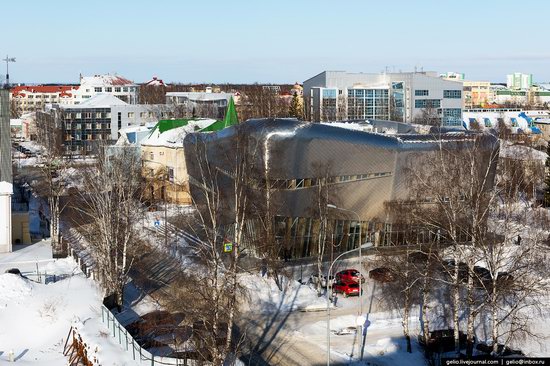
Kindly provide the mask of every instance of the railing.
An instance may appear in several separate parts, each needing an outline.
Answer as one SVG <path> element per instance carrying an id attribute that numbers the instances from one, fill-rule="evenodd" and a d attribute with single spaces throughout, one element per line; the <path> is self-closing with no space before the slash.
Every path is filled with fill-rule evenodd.
<path id="1" fill-rule="evenodd" d="M 170 365 L 193 366 L 199 365 L 199 363 L 195 360 L 184 358 L 185 359 L 158 356 L 154 355 L 140 346 L 128 332 L 125 327 L 120 324 L 116 318 L 103 304 L 101 307 L 102 313 L 101 317 L 103 322 L 107 327 L 112 337 L 116 339 L 121 346 L 128 352 L 132 354 L 133 361 L 145 362 L 150 366 L 159 365 Z M 209 363 L 201 363 L 204 365 Z"/>

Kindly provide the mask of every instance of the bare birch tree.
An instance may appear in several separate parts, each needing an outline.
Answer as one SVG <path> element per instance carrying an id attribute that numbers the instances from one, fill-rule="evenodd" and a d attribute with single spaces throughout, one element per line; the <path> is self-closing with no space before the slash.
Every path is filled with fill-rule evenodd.
<path id="1" fill-rule="evenodd" d="M 84 190 L 80 192 L 81 206 L 76 208 L 89 223 L 85 235 L 96 263 L 100 283 L 105 291 L 106 297 L 113 296 L 117 306 L 121 306 L 123 302 L 123 290 L 128 278 L 128 273 L 132 265 L 131 254 L 134 246 L 138 241 L 141 231 L 137 225 L 143 213 L 143 207 L 140 201 L 142 197 L 143 187 L 140 171 L 140 163 L 138 154 L 132 149 L 122 149 L 113 155 L 108 156 L 105 151 L 106 146 L 101 146 L 98 152 L 96 164 L 85 169 L 83 173 Z"/>

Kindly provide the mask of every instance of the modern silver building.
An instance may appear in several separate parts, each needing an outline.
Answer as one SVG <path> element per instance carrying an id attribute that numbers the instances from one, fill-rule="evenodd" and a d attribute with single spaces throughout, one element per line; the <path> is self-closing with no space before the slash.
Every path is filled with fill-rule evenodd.
<path id="1" fill-rule="evenodd" d="M 433 109 L 442 125 L 460 126 L 462 118 L 463 99 L 461 82 L 442 79 L 434 72 L 368 73 L 353 73 L 341 71 L 325 71 L 303 82 L 306 111 L 313 122 L 323 121 L 367 119 L 397 120 L 410 123 L 422 115 L 423 110 L 429 108 Z"/>
<path id="2" fill-rule="evenodd" d="M 184 141 L 184 145 L 192 195 L 195 201 L 201 204 L 203 191 L 200 187 L 204 182 L 204 167 L 199 163 L 207 161 L 215 167 L 209 171 L 217 171 L 216 182 L 223 196 L 228 202 L 223 219 L 230 223 L 234 220 L 231 208 L 233 163 L 239 155 L 235 150 L 236 146 L 246 146 L 250 166 L 247 170 L 254 177 L 250 181 L 257 182 L 255 204 L 261 201 L 268 189 L 275 212 L 275 226 L 278 240 L 291 257 L 306 257 L 312 255 L 319 232 L 321 210 L 329 220 L 328 225 L 339 250 L 343 251 L 355 247 L 359 241 L 359 226 L 361 226 L 362 242 L 369 240 L 378 245 L 392 245 L 399 242 L 399 233 L 392 229 L 392 218 L 386 207 L 386 203 L 409 198 L 410 177 L 406 172 L 440 149 L 459 149 L 481 138 L 483 151 L 490 152 L 498 147 L 498 140 L 492 136 L 453 131 L 446 133 L 442 131 L 432 134 L 416 134 L 410 125 L 387 121 L 372 121 L 336 127 L 329 124 L 302 122 L 291 119 L 262 119 L 252 120 L 211 134 L 197 133 L 188 135 Z M 379 131 L 395 131 L 395 134 L 364 131 L 368 129 Z M 327 210 L 328 204 L 336 206 L 340 209 Z"/>

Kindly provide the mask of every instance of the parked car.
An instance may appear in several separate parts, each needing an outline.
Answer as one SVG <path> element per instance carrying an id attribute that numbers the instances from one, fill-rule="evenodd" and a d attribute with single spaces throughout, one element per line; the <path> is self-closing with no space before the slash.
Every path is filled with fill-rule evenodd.
<path id="1" fill-rule="evenodd" d="M 22 276 L 22 275 L 21 271 L 17 268 L 10 268 L 5 271 L 5 273 L 8 273 L 17 275 Z"/>
<path id="2" fill-rule="evenodd" d="M 359 295 L 359 284 L 355 282 L 337 282 L 332 286 L 333 288 L 333 293 L 342 293 L 345 297 Z"/>
<path id="3" fill-rule="evenodd" d="M 452 278 L 454 274 L 455 266 L 455 262 L 452 258 L 448 260 L 444 260 L 442 264 L 442 270 L 447 276 Z M 468 279 L 468 267 L 466 263 L 460 262 L 458 266 L 459 270 L 458 277 L 459 277 L 459 281 L 463 283 L 467 283 Z"/>
<path id="4" fill-rule="evenodd" d="M 379 282 L 386 283 L 395 281 L 396 277 L 395 273 L 392 269 L 384 267 L 379 267 L 369 271 L 369 278 Z"/>
<path id="5" fill-rule="evenodd" d="M 364 277 L 358 270 L 354 269 L 347 269 L 337 273 L 335 276 L 335 281 L 337 282 L 352 283 L 358 283 L 360 279 L 362 284 L 366 281 Z"/>

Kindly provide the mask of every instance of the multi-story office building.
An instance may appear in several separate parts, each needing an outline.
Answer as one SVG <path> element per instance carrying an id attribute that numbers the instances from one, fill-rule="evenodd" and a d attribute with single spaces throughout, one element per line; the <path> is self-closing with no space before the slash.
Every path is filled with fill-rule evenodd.
<path id="1" fill-rule="evenodd" d="M 304 95 L 308 116 L 311 121 L 320 121 L 364 119 L 377 119 L 402 121 L 410 123 L 421 117 L 427 109 L 431 109 L 443 125 L 460 125 L 463 105 L 462 83 L 443 79 L 433 72 L 380 73 L 382 74 L 352 73 L 340 71 L 325 71 L 304 82 Z"/>
<path id="2" fill-rule="evenodd" d="M 525 90 L 530 88 L 533 84 L 533 78 L 532 74 L 515 73 L 507 75 L 507 88 L 517 90 Z"/>
<path id="3" fill-rule="evenodd" d="M 149 122 L 155 122 L 162 118 L 171 118 L 170 107 L 163 105 L 147 105 L 129 104 L 110 94 L 99 94 L 78 105 L 71 106 L 67 105 L 54 105 L 43 114 L 52 117 L 51 123 L 56 124 L 63 132 L 63 142 L 67 153 L 76 155 L 87 154 L 93 154 L 98 143 L 109 143 L 118 140 L 118 131 L 123 128 L 131 126 L 143 126 Z"/>

